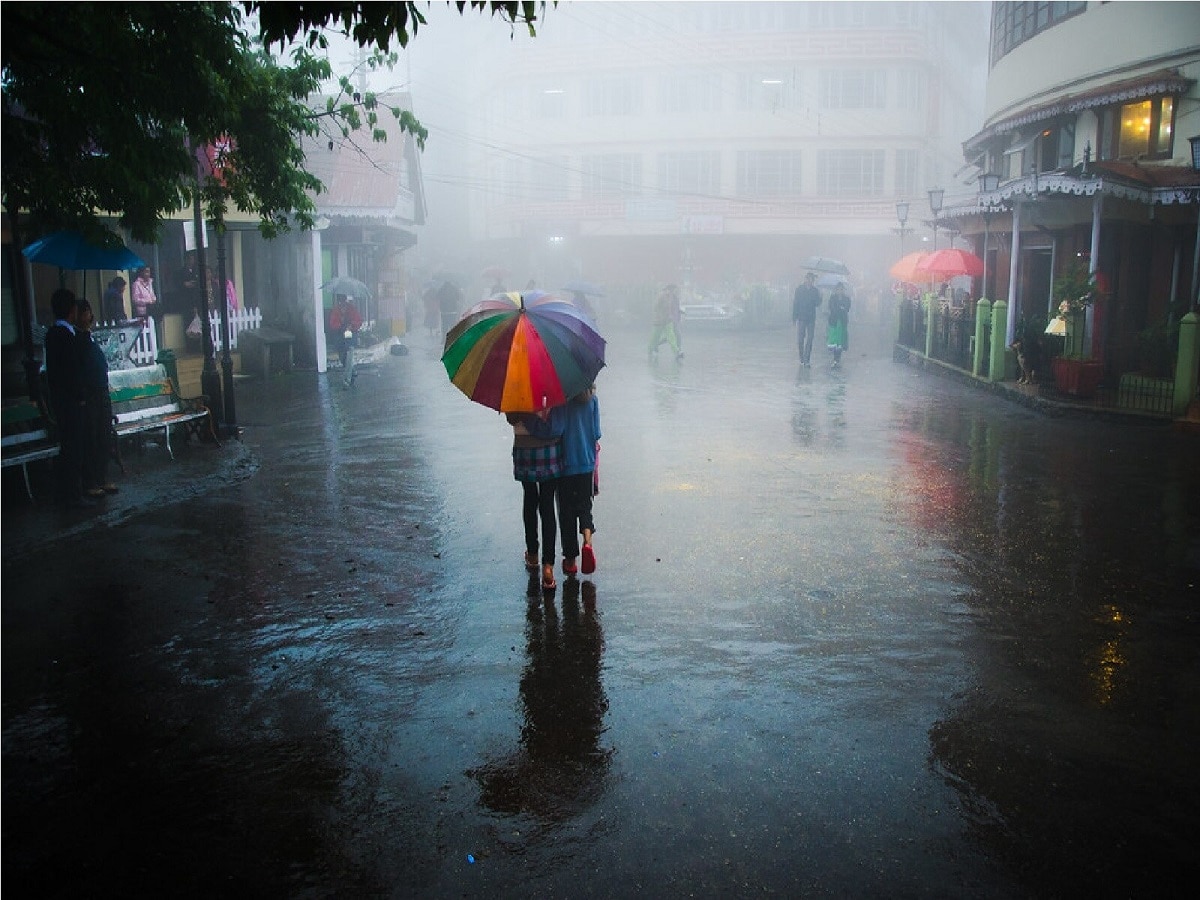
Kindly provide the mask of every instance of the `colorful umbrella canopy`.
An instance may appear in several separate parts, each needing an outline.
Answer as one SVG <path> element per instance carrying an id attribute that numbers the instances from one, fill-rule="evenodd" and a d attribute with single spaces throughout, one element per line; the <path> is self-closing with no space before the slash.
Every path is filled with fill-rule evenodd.
<path id="1" fill-rule="evenodd" d="M 948 248 L 933 252 L 916 266 L 916 273 L 927 278 L 948 278 L 961 275 L 980 277 L 983 273 L 983 260 L 974 254 L 960 249 Z"/>
<path id="2" fill-rule="evenodd" d="M 87 242 L 82 234 L 72 231 L 58 231 L 27 245 L 22 252 L 30 261 L 50 265 L 69 270 L 121 270 L 138 269 L 146 264 L 133 251 L 122 245 L 117 248 L 100 247 Z"/>
<path id="3" fill-rule="evenodd" d="M 929 281 L 932 276 L 918 274 L 916 270 L 918 265 L 930 255 L 926 252 L 918 251 L 904 256 L 889 268 L 889 275 L 899 281 L 915 284 L 921 281 Z"/>
<path id="4" fill-rule="evenodd" d="M 838 260 L 819 256 L 811 256 L 800 262 L 800 267 L 807 270 L 846 276 L 849 276 L 850 272 L 847 266 L 842 262 Z"/>
<path id="5" fill-rule="evenodd" d="M 560 405 L 589 386 L 604 365 L 605 341 L 578 307 L 558 297 L 537 292 L 524 296 L 512 292 L 484 300 L 469 309 L 447 333 L 442 361 L 451 380 L 469 399 L 500 412 L 533 412 Z"/>

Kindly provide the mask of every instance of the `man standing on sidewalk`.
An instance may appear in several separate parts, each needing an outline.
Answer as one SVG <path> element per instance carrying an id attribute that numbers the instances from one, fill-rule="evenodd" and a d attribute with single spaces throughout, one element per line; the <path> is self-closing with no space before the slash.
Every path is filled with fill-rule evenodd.
<path id="1" fill-rule="evenodd" d="M 50 302 L 56 320 L 46 334 L 44 343 L 47 385 L 51 407 L 56 421 L 60 446 L 59 455 L 54 461 L 55 502 L 69 508 L 89 507 L 95 504 L 83 497 L 83 466 L 87 435 L 86 394 L 83 370 L 83 357 L 76 339 L 76 326 L 78 307 L 76 295 L 68 289 L 60 288 L 53 293 Z"/>
<path id="2" fill-rule="evenodd" d="M 792 321 L 798 325 L 797 341 L 801 366 L 809 367 L 815 330 L 816 312 L 821 303 L 821 296 L 816 284 L 816 273 L 808 272 L 805 277 L 805 283 L 797 287 L 795 291 L 792 312 Z"/>

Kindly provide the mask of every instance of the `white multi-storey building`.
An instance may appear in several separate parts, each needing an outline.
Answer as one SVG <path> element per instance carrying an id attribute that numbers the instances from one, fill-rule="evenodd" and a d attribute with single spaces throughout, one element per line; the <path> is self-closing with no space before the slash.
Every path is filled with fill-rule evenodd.
<path id="1" fill-rule="evenodd" d="M 472 193 L 470 225 L 480 266 L 503 260 L 522 284 L 527 276 L 551 286 L 570 276 L 601 282 L 611 290 L 678 281 L 714 291 L 749 282 L 795 283 L 801 258 L 815 254 L 845 259 L 856 277 L 886 278 L 886 267 L 901 254 L 896 202 L 911 201 L 909 249 L 915 246 L 929 186 L 951 187 L 962 164 L 960 143 L 976 129 L 982 110 L 988 6 L 975 2 L 578 2 L 547 9 L 536 39 L 484 42 L 470 61 L 476 92 L 468 125 L 477 136 L 466 170 L 485 174 L 486 184 Z"/>
<path id="2" fill-rule="evenodd" d="M 1167 328 L 1195 304 L 1200 253 L 1196 229 L 1200 182 L 1189 139 L 1200 142 L 1200 4 L 1161 2 L 995 2 L 991 4 L 990 66 L 983 128 L 964 143 L 965 158 L 979 173 L 981 193 L 948 205 L 947 216 L 958 221 L 988 262 L 984 296 L 1008 301 L 1010 341 L 1016 323 L 1024 318 L 1044 325 L 1062 298 L 1053 297 L 1053 280 L 1075 264 L 1086 265 L 1102 287 L 1088 330 L 1090 355 L 1102 359 L 1111 378 L 1146 365 L 1138 351 L 1155 328 Z"/>

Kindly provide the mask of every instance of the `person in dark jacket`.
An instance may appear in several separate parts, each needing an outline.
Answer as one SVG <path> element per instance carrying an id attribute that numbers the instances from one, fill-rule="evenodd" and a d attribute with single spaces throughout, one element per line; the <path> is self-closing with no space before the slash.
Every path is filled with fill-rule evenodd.
<path id="1" fill-rule="evenodd" d="M 801 365 L 806 367 L 810 366 L 811 353 L 815 334 L 816 312 L 822 301 L 820 292 L 816 286 L 816 274 L 810 271 L 805 277 L 805 283 L 797 287 L 794 294 L 792 313 L 792 321 L 798 325 L 797 337 L 799 357 Z"/>
<path id="2" fill-rule="evenodd" d="M 76 329 L 78 303 L 75 293 L 65 288 L 60 288 L 53 293 L 50 304 L 56 321 L 46 333 L 44 345 L 47 386 L 51 408 L 57 428 L 60 450 L 54 465 L 56 503 L 69 508 L 89 507 L 94 503 L 83 496 L 83 463 L 86 445 L 86 393 Z"/>
<path id="3" fill-rule="evenodd" d="M 108 467 L 113 439 L 112 407 L 109 389 L 108 362 L 103 350 L 92 338 L 95 319 L 89 300 L 80 298 L 76 332 L 81 358 L 81 372 L 84 384 L 86 401 L 86 439 L 82 470 L 85 496 L 98 499 L 119 490 L 108 478 Z"/>

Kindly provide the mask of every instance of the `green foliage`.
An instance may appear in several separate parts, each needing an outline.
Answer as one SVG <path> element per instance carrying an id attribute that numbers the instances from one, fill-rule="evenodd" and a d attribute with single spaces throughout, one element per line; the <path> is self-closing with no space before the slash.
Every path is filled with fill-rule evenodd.
<path id="1" fill-rule="evenodd" d="M 247 0 L 241 4 L 247 14 L 257 16 L 261 37 L 266 46 L 289 45 L 299 40 L 311 48 L 326 46 L 322 30 L 330 28 L 352 39 L 361 47 L 374 46 L 387 53 L 394 39 L 403 49 L 426 21 L 416 2 L 317 2 L 293 3 Z M 513 25 L 524 23 L 533 36 L 539 7 L 544 8 L 544 2 L 494 2 L 490 0 L 456 0 L 455 4 L 460 14 L 468 8 L 501 17 Z"/>
<path id="2" fill-rule="evenodd" d="M 0 49 L 2 100 L 0 200 L 20 228 L 34 235 L 62 228 L 76 228 L 100 243 L 112 240 L 101 220 L 112 214 L 139 242 L 155 243 L 162 218 L 192 204 L 199 175 L 206 214 L 220 223 L 229 205 L 259 216 L 264 235 L 312 225 L 320 182 L 304 170 L 303 139 L 348 140 L 361 129 L 375 141 L 387 137 L 379 116 L 391 115 L 423 148 L 427 133 L 410 111 L 382 106 L 373 94 L 356 95 L 347 76 L 339 79 L 340 95 L 322 110 L 311 110 L 306 101 L 333 77 L 328 60 L 312 51 L 328 46 L 320 30 L 332 22 L 360 43 L 379 46 L 364 64 L 374 68 L 396 60 L 386 52 L 393 38 L 403 47 L 424 21 L 413 3 L 262 3 L 256 2 L 54 3 L 33 2 L 0 4 L 5 41 Z M 536 3 L 457 3 L 527 24 L 532 33 Z M 227 141 L 220 177 L 215 179 L 191 150 Z M 266 49 L 300 35 L 304 38 L 282 66 Z M 246 33 L 243 11 L 259 15 L 260 37 Z"/>
<path id="3" fill-rule="evenodd" d="M 1053 296 L 1059 303 L 1059 311 L 1065 313 L 1084 309 L 1095 301 L 1097 295 L 1096 276 L 1089 272 L 1087 265 L 1075 260 L 1053 281 Z"/>

